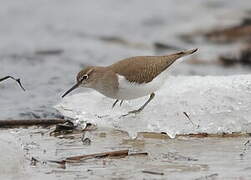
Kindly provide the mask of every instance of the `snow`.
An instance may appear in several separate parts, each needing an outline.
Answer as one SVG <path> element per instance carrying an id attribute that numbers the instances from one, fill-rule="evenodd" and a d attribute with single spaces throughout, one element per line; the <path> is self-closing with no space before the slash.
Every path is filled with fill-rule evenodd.
<path id="1" fill-rule="evenodd" d="M 136 109 L 142 105 L 149 97 L 146 97 L 124 102 L 122 106 L 117 105 L 114 109 L 111 108 L 113 100 L 103 96 L 95 91 L 91 91 L 66 97 L 55 108 L 60 111 L 63 115 L 76 119 L 76 122 L 81 123 L 87 122 L 96 124 L 99 127 L 109 127 L 125 131 L 132 137 L 136 137 L 138 132 L 166 132 L 169 136 L 173 138 L 177 135 L 183 134 L 206 133 L 214 134 L 219 133 L 231 133 L 236 132 L 247 133 L 251 133 L 251 113 L 250 109 L 251 105 L 251 75 L 235 75 L 233 76 L 170 76 L 164 86 L 157 92 L 155 97 L 144 110 L 140 114 L 121 117 L 121 115 L 126 114 L 128 111 Z M 190 121 L 184 113 L 184 111 L 190 117 Z"/>

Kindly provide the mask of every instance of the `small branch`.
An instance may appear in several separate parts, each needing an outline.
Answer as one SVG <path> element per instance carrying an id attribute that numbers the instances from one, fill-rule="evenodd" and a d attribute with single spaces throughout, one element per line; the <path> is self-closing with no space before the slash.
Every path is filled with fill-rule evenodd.
<path id="1" fill-rule="evenodd" d="M 137 153 L 132 153 L 128 155 L 130 156 L 147 156 L 149 154 L 146 152 L 135 152 Z"/>
<path id="2" fill-rule="evenodd" d="M 183 112 L 183 113 L 192 124 L 194 127 L 195 125 L 191 119 L 190 119 L 189 115 L 185 112 Z M 199 125 L 197 125 L 197 128 L 199 128 Z"/>
<path id="3" fill-rule="evenodd" d="M 144 170 L 143 169 L 142 173 L 152 174 L 157 175 L 164 175 L 164 173 L 157 172 Z"/>
<path id="4" fill-rule="evenodd" d="M 62 119 L 32 119 L 30 120 L 0 120 L 0 128 L 7 127 L 25 126 L 44 125 L 52 125 L 62 123 L 64 123 L 68 120 Z"/>
<path id="5" fill-rule="evenodd" d="M 109 157 L 122 156 L 128 156 L 128 154 L 129 150 L 121 150 L 117 151 L 107 152 L 102 153 L 98 153 L 86 155 L 74 156 L 66 158 L 65 162 L 66 161 L 80 161 L 87 158 L 89 159 L 90 158 L 101 158 L 109 156 Z"/>
<path id="6" fill-rule="evenodd" d="M 19 85 L 21 88 L 22 89 L 25 91 L 24 87 L 23 87 L 19 78 L 17 79 L 11 76 L 7 76 L 2 78 L 1 77 L 0 82 L 3 81 L 7 79 L 12 79 L 16 81 Z"/>
<path id="7" fill-rule="evenodd" d="M 101 153 L 97 153 L 85 155 L 74 156 L 65 158 L 66 159 L 57 161 L 53 160 L 49 160 L 48 162 L 57 163 L 61 165 L 67 163 L 78 163 L 82 161 L 83 160 L 97 158 L 115 157 L 121 157 L 123 158 L 127 156 L 137 156 L 148 155 L 148 153 L 146 152 L 141 152 L 133 153 L 129 154 L 129 150 L 118 150 L 120 151 L 105 152 Z"/>

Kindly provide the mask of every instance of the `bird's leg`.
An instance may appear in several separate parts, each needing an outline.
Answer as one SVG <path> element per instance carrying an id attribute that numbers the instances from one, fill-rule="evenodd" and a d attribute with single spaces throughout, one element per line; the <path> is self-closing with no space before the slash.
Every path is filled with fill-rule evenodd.
<path id="1" fill-rule="evenodd" d="M 154 97 L 156 95 L 153 93 L 152 92 L 149 98 L 140 108 L 136 110 L 130 111 L 127 113 L 138 113 L 142 111 Z"/>
<path id="2" fill-rule="evenodd" d="M 114 106 L 120 101 L 118 99 L 113 103 L 112 108 L 116 107 Z M 120 106 L 121 106 L 124 100 L 121 100 L 120 102 Z"/>
<path id="3" fill-rule="evenodd" d="M 118 99 L 113 103 L 112 107 L 113 109 L 119 100 Z"/>
<path id="4" fill-rule="evenodd" d="M 121 100 L 120 105 L 121 106 L 124 100 Z"/>
<path id="5" fill-rule="evenodd" d="M 126 116 L 133 113 L 135 114 L 141 112 L 147 105 L 155 96 L 154 92 L 153 94 L 152 92 L 149 98 L 139 109 L 127 112 L 129 113 L 125 115 L 122 116 Z"/>

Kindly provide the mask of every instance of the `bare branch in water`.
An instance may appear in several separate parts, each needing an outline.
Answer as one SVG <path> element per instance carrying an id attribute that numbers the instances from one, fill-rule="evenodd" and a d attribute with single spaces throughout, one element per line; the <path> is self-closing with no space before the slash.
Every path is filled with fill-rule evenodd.
<path id="1" fill-rule="evenodd" d="M 31 119 L 27 120 L 0 120 L 0 128 L 4 128 L 4 127 L 6 128 L 22 126 L 27 126 L 44 125 L 52 125 L 62 123 L 64 123 L 68 120 L 62 119 Z"/>
<path id="2" fill-rule="evenodd" d="M 1 77 L 0 82 L 6 80 L 7 79 L 11 79 L 15 80 L 24 91 L 25 91 L 24 87 L 23 87 L 19 78 L 17 79 L 11 76 L 7 76 L 2 78 Z"/>

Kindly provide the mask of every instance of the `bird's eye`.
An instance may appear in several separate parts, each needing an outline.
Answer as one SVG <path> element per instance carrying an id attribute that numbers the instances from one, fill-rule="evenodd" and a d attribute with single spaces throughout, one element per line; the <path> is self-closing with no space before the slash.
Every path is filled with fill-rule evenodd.
<path id="1" fill-rule="evenodd" d="M 88 79 L 88 75 L 87 74 L 82 77 L 82 81 Z"/>

